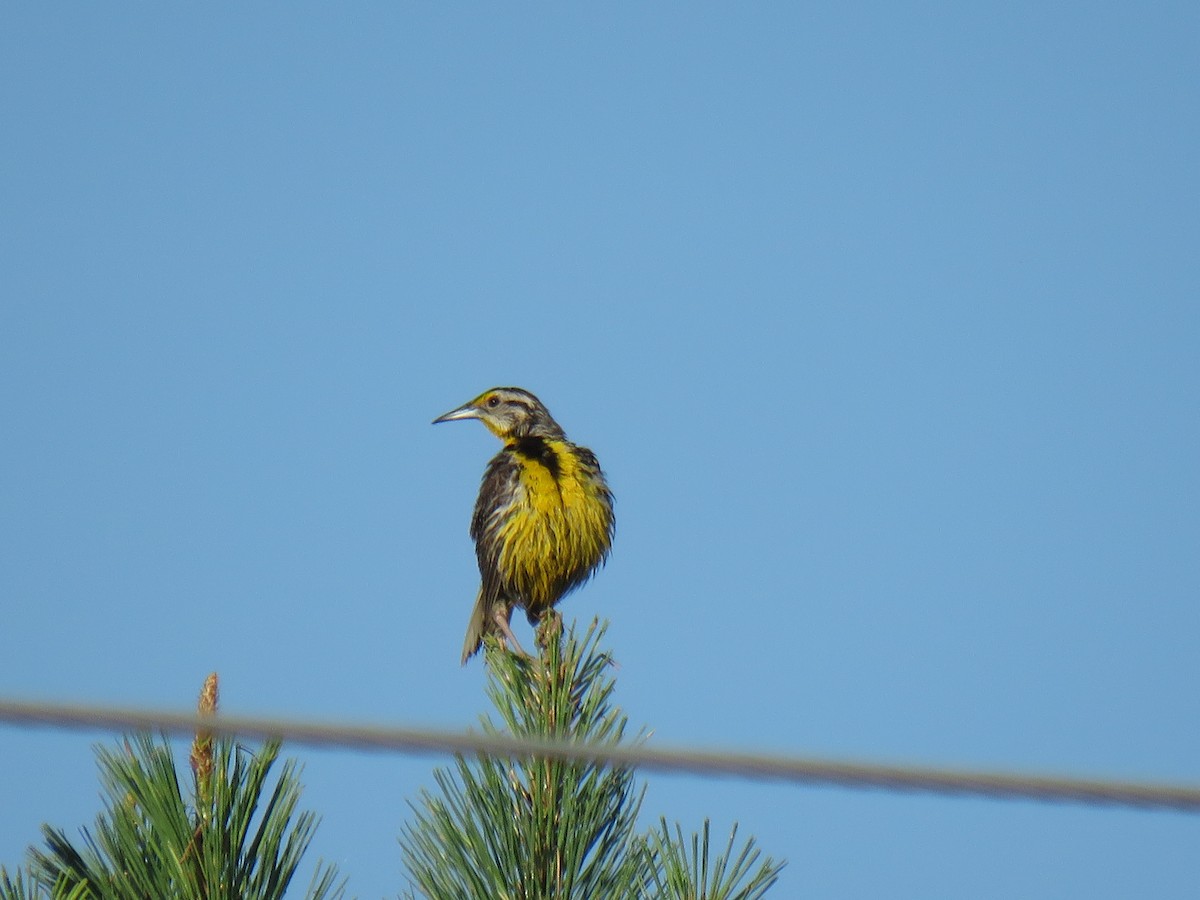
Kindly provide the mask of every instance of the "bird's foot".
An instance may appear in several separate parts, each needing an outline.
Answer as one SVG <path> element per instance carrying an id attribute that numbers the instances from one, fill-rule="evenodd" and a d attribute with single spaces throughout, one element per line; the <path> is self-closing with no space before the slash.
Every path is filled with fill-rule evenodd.
<path id="1" fill-rule="evenodd" d="M 551 608 L 543 616 L 540 624 L 535 632 L 535 643 L 540 649 L 544 650 L 552 643 L 558 642 L 563 632 L 563 622 L 561 614 Z"/>

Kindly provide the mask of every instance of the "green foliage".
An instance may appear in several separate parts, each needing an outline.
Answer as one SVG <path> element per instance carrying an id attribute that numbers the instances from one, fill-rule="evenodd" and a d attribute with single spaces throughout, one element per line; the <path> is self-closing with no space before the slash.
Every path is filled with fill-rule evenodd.
<path id="1" fill-rule="evenodd" d="M 759 900 L 776 881 L 783 864 L 766 857 L 755 869 L 762 853 L 755 848 L 752 837 L 744 843 L 735 858 L 734 853 L 737 825 L 733 826 L 725 850 L 710 861 L 709 844 L 709 821 L 705 819 L 702 836 L 693 832 L 690 842 L 685 841 L 681 827 L 676 823 L 674 839 L 665 818 L 649 839 L 651 851 L 659 863 L 655 871 L 653 896 L 683 900 Z"/>
<path id="2" fill-rule="evenodd" d="M 282 898 L 315 831 L 318 819 L 310 812 L 297 810 L 300 788 L 296 763 L 287 760 L 273 783 L 269 775 L 279 753 L 279 742 L 269 742 L 255 754 L 226 739 L 196 738 L 202 760 L 193 759 L 191 802 L 185 799 L 171 749 L 166 740 L 140 734 L 127 739 L 122 749 L 96 748 L 106 807 L 97 818 L 94 832 L 82 828 L 83 844 L 75 846 L 62 830 L 43 825 L 44 848 L 30 848 L 25 878 L 0 877 L 0 900 L 51 898 L 55 900 L 175 898 L 214 900 L 272 900 Z M 320 900 L 343 896 L 335 868 L 319 865 L 305 896 Z"/>
<path id="3" fill-rule="evenodd" d="M 678 823 L 638 834 L 637 821 L 645 791 L 629 768 L 534 757 L 516 759 L 457 756 L 453 770 L 435 770 L 437 792 L 423 791 L 399 840 L 413 889 L 406 896 L 448 900 L 758 900 L 775 884 L 783 864 L 762 856 L 751 837 L 736 848 L 736 824 L 723 851 L 710 854 L 709 822 L 688 841 Z M 193 743 L 186 792 L 169 743 L 146 734 L 130 736 L 119 749 L 96 748 L 106 802 L 93 831 L 82 829 L 82 842 L 74 845 L 63 831 L 43 825 L 44 847 L 30 848 L 24 867 L 13 876 L 0 866 L 0 900 L 275 900 L 284 896 L 315 833 L 317 817 L 298 808 L 300 790 L 297 764 L 287 760 L 273 778 L 280 747 L 272 740 L 255 753 L 202 730 Z M 501 720 L 480 716 L 484 733 L 614 746 L 626 739 L 627 718 L 613 703 L 612 657 L 598 645 L 605 629 L 594 622 L 582 639 L 562 634 L 561 621 L 553 615 L 539 636 L 545 649 L 537 660 L 511 654 L 487 639 L 488 695 Z M 335 867 L 318 864 L 304 896 L 316 900 L 339 900 L 345 893 Z M 216 675 L 212 675 L 201 695 L 200 712 L 216 714 Z"/>
<path id="4" fill-rule="evenodd" d="M 635 828 L 645 788 L 635 784 L 632 769 L 538 758 L 511 760 L 459 757 L 453 771 L 435 770 L 436 792 L 423 791 L 413 807 L 415 818 L 401 833 L 401 850 L 415 889 L 406 896 L 446 900 L 564 900 L 676 898 L 680 900 L 757 900 L 774 883 L 782 866 L 767 858 L 755 868 L 760 855 L 750 838 L 734 857 L 735 826 L 726 849 L 709 862 L 709 825 L 687 845 L 677 824 L 675 840 L 666 823 L 643 837 Z M 598 646 L 605 629 L 593 623 L 582 640 L 551 625 L 543 628 L 544 653 L 537 660 L 510 654 L 489 638 L 485 648 L 488 671 L 488 694 L 503 723 L 502 728 L 486 715 L 480 718 L 483 732 L 539 739 L 554 738 L 592 744 L 618 744 L 625 736 L 627 718 L 612 702 L 611 656 Z"/>
<path id="5" fill-rule="evenodd" d="M 644 842 L 634 831 L 644 789 L 635 788 L 631 770 L 537 758 L 514 760 L 483 758 L 471 760 L 459 756 L 454 771 L 435 771 L 439 794 L 423 791 L 414 809 L 415 821 L 405 828 L 401 838 L 403 856 L 420 896 L 445 900 L 468 898 L 510 898 L 516 900 L 637 897 L 653 875 Z M 595 646 L 603 630 L 593 626 L 581 642 L 572 634 L 562 641 L 552 639 L 541 659 L 514 656 L 488 641 L 489 695 L 511 733 L 523 737 L 557 737 L 599 743 L 617 743 L 624 734 L 627 719 L 610 702 L 614 684 L 608 673 L 610 659 Z M 503 730 L 485 715 L 480 722 L 485 733 L 494 734 Z"/>
<path id="6" fill-rule="evenodd" d="M 38 884 L 27 870 L 18 871 L 16 877 L 12 878 L 4 867 L 0 865 L 0 897 L 4 900 L 35 900 L 49 896 L 57 900 L 88 900 L 93 896 L 86 885 L 80 884 L 71 889 L 65 877 L 59 879 L 48 893 Z"/>

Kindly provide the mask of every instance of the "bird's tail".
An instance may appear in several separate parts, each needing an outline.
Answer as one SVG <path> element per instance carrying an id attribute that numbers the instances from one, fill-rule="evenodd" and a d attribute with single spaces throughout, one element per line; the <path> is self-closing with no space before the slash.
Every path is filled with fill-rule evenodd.
<path id="1" fill-rule="evenodd" d="M 487 611 L 484 600 L 484 594 L 481 588 L 470 617 L 464 643 L 461 661 L 463 665 L 480 649 L 487 624 Z"/>

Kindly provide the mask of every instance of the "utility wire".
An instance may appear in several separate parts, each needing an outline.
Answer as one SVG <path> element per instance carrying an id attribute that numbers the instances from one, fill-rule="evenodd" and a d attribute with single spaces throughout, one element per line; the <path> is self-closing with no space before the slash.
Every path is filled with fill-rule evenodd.
<path id="1" fill-rule="evenodd" d="M 80 730 L 150 731 L 190 736 L 200 730 L 211 734 L 260 739 L 278 738 L 286 742 L 323 748 L 415 754 L 456 754 L 516 758 L 534 756 L 615 766 L 638 767 L 666 772 L 909 791 L 1056 802 L 1070 802 L 1200 813 L 1200 786 L 991 772 L 724 751 L 630 745 L 612 746 L 420 728 L 322 723 L 298 720 L 224 715 L 211 716 L 155 710 L 9 700 L 0 698 L 0 723 Z"/>

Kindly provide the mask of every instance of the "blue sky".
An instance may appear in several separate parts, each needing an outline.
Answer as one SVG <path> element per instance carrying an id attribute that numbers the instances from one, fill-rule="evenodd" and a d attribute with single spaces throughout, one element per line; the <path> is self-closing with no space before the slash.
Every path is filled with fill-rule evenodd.
<path id="1" fill-rule="evenodd" d="M 0 421 L 0 595 L 5 617 L 2 694 L 189 709 L 207 672 L 220 672 L 226 711 L 465 728 L 485 709 L 482 665 L 457 665 L 477 576 L 466 523 L 494 439 L 474 423 L 430 427 L 430 419 L 493 385 L 518 384 L 540 395 L 572 438 L 595 449 L 617 494 L 618 538 L 607 570 L 561 606 L 568 619 L 608 618 L 623 709 L 663 743 L 1159 780 L 1200 781 L 1200 477 L 1200 52 L 1200 13 L 1194 4 L 930 4 L 545 7 L 407 6 L 207 8 L 6 6 L 0 12 Z M 646 817 L 740 827 L 788 865 L 775 897 L 1194 897 L 1200 819 L 1179 815 L 703 780 L 651 775 Z M 308 805 L 325 816 L 313 852 L 340 864 L 357 896 L 392 896 L 405 885 L 395 837 L 436 761 L 300 750 Z M 90 736 L 0 727 L 0 861 L 12 866 L 45 820 L 73 832 L 100 806 Z"/>

